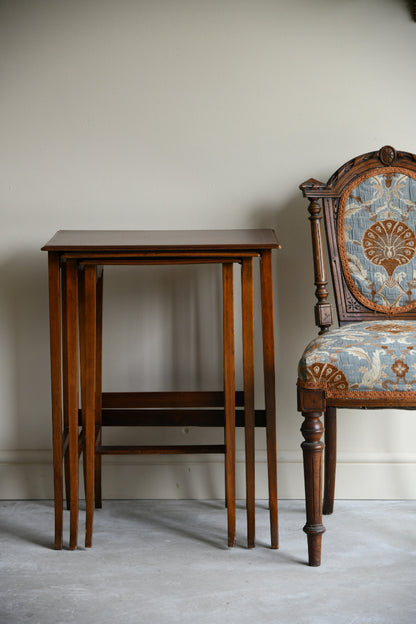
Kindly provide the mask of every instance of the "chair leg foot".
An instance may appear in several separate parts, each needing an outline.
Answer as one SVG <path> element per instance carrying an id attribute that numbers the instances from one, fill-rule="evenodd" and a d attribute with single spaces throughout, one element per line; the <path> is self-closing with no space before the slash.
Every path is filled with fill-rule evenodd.
<path id="1" fill-rule="evenodd" d="M 322 533 L 316 533 L 307 535 L 308 547 L 308 565 L 311 567 L 319 567 L 321 564 L 321 551 Z"/>
<path id="2" fill-rule="evenodd" d="M 323 514 L 326 515 L 331 515 L 333 512 L 334 506 L 334 502 L 332 501 L 329 502 L 324 500 L 323 507 Z"/>

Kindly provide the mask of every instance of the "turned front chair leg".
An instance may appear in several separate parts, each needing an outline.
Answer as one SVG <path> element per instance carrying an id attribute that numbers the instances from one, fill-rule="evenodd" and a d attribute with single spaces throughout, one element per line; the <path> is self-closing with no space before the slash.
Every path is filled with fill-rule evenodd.
<path id="1" fill-rule="evenodd" d="M 335 488 L 336 462 L 337 442 L 336 435 L 336 408 L 332 407 L 327 407 L 324 420 L 325 426 L 325 434 L 324 487 L 323 510 L 323 514 L 327 515 L 333 513 Z"/>
<path id="2" fill-rule="evenodd" d="M 309 566 L 319 566 L 321 562 L 321 548 L 322 534 L 326 531 L 322 523 L 322 474 L 323 452 L 324 445 L 321 439 L 323 432 L 323 426 L 320 420 L 321 412 L 314 412 L 302 412 L 305 419 L 301 428 L 301 431 L 305 439 L 301 446 L 303 451 L 305 488 L 306 514 L 306 523 L 304 530 L 307 535 L 308 540 Z"/>

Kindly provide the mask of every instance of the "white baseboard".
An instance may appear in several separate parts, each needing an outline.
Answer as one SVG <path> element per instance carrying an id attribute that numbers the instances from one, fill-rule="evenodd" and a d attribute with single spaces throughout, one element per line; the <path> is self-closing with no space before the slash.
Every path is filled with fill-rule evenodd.
<path id="1" fill-rule="evenodd" d="M 224 472 L 222 459 L 217 456 L 142 456 L 104 457 L 103 462 L 103 498 L 128 499 L 216 499 L 224 497 Z M 343 499 L 416 499 L 416 453 L 340 453 L 337 466 L 336 497 Z M 0 500 L 53 499 L 52 451 L 22 450 L 0 451 Z M 302 499 L 304 495 L 302 457 L 300 452 L 282 450 L 279 454 L 278 473 L 279 499 Z M 265 451 L 256 451 L 256 499 L 267 499 L 267 468 Z M 245 498 L 244 451 L 237 451 L 237 498 Z M 81 485 L 79 496 L 83 497 Z"/>

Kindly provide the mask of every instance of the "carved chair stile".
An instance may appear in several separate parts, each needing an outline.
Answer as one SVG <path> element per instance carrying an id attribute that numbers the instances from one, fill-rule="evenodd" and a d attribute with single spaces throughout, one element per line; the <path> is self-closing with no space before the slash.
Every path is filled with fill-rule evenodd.
<path id="1" fill-rule="evenodd" d="M 325 528 L 322 523 L 322 514 L 333 513 L 336 457 L 336 424 L 337 408 L 416 408 L 416 237 L 416 156 L 384 145 L 378 152 L 370 152 L 354 158 L 338 169 L 326 184 L 310 179 L 299 187 L 309 202 L 316 291 L 315 321 L 320 333 L 306 348 L 299 363 L 298 380 L 298 408 L 305 419 L 302 426 L 306 508 L 306 524 L 304 528 L 308 538 L 309 566 L 319 566 L 321 561 L 321 541 Z M 322 203 L 339 326 L 333 328 L 332 306 L 329 302 L 321 227 Z M 324 476 L 323 471 L 324 447 L 325 451 Z M 325 444 L 321 439 L 325 430 Z M 320 420 L 324 414 L 324 426 Z"/>

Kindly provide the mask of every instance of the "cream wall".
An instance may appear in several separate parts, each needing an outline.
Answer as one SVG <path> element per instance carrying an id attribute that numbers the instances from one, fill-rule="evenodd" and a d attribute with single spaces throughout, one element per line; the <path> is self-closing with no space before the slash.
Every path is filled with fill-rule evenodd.
<path id="1" fill-rule="evenodd" d="M 58 229 L 275 228 L 283 249 L 274 255 L 278 401 L 279 480 L 281 498 L 301 497 L 303 493 L 299 427 L 302 421 L 296 410 L 295 389 L 297 359 L 307 341 L 316 333 L 313 316 L 314 292 L 306 205 L 297 186 L 311 176 L 325 181 L 335 168 L 353 156 L 388 144 L 416 153 L 415 101 L 416 27 L 406 0 L 296 0 L 213 0 L 103 1 L 4 0 L 0 5 L 0 214 L 0 498 L 40 498 L 52 496 L 46 255 L 38 250 Z M 221 353 L 220 280 L 214 267 L 174 269 L 109 270 L 105 278 L 104 389 L 212 389 L 221 385 Z M 341 412 L 337 497 L 407 498 L 416 496 L 415 422 L 411 413 Z M 108 497 L 223 497 L 222 463 L 215 458 L 175 458 L 107 459 L 103 490 Z M 264 434 L 257 432 L 257 496 L 266 497 Z M 157 433 L 181 441 L 217 439 L 222 433 L 182 431 Z M 238 437 L 238 495 L 244 494 L 241 431 Z M 155 439 L 156 431 L 141 432 L 145 440 Z"/>

